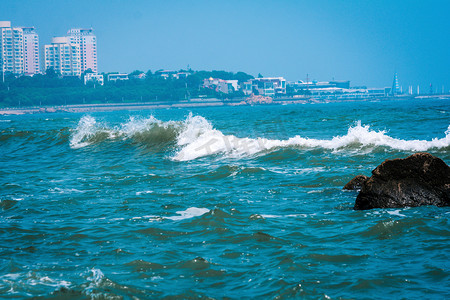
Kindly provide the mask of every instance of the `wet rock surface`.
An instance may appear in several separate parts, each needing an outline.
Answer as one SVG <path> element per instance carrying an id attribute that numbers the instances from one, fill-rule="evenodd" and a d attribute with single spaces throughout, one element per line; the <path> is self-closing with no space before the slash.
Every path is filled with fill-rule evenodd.
<path id="1" fill-rule="evenodd" d="M 417 153 L 403 159 L 386 160 L 372 171 L 372 176 L 362 183 L 361 189 L 357 197 L 354 208 L 356 210 L 363 210 L 375 208 L 388 208 L 415 207 L 425 205 L 450 206 L 450 167 L 442 160 L 428 153 Z"/>
<path id="2" fill-rule="evenodd" d="M 345 190 L 359 190 L 361 189 L 363 184 L 369 179 L 369 177 L 364 175 L 357 175 L 342 188 Z"/>

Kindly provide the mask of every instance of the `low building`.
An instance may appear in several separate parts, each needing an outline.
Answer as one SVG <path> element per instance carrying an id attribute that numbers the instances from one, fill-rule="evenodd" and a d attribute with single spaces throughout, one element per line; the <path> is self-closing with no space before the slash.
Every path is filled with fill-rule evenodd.
<path id="1" fill-rule="evenodd" d="M 177 73 L 173 76 L 173 77 L 177 79 L 185 79 L 191 74 L 188 72 L 179 72 Z"/>
<path id="2" fill-rule="evenodd" d="M 252 79 L 248 81 L 243 84 L 243 91 L 246 95 L 255 94 L 266 96 L 274 96 L 277 94 L 286 94 L 286 80 L 282 77 L 269 77 L 265 78 L 258 78 Z"/>
<path id="3" fill-rule="evenodd" d="M 107 77 L 108 81 L 115 81 L 113 82 L 120 80 L 129 80 L 128 74 L 122 73 L 111 73 L 110 75 L 109 73 Z"/>
<path id="4" fill-rule="evenodd" d="M 367 92 L 369 96 L 370 97 L 384 97 L 388 96 L 391 90 L 390 88 L 369 88 L 368 90 L 367 88 Z"/>
<path id="5" fill-rule="evenodd" d="M 129 74 L 129 78 L 133 79 L 137 79 L 142 80 L 146 79 L 146 74 L 143 72 L 139 73 L 135 73 Z"/>
<path id="6" fill-rule="evenodd" d="M 220 92 L 227 94 L 232 93 L 238 90 L 239 89 L 238 80 L 226 80 L 210 77 L 212 78 L 208 78 L 204 79 L 203 87 L 205 88 L 214 89 L 215 91 Z"/>
<path id="7" fill-rule="evenodd" d="M 97 83 L 101 85 L 105 84 L 104 83 L 104 76 L 100 74 L 90 73 L 86 73 L 84 76 L 84 83 L 85 85 L 89 82 Z"/>
<path id="8" fill-rule="evenodd" d="M 369 99 L 380 98 L 388 96 L 390 92 L 390 88 L 376 88 L 358 87 L 348 88 L 329 87 L 325 88 L 317 88 L 309 90 L 311 96 L 317 99 L 328 100 L 333 100 L 356 99 Z"/>
<path id="9" fill-rule="evenodd" d="M 187 72 L 181 72 L 170 70 L 159 70 L 154 73 L 155 76 L 159 76 L 164 78 L 165 79 L 171 78 L 178 79 L 184 79 L 188 77 L 191 73 Z"/>
<path id="10" fill-rule="evenodd" d="M 177 73 L 176 71 L 168 70 L 157 70 L 159 71 L 155 71 L 154 75 L 157 76 L 164 77 L 162 78 L 166 79 L 172 76 L 172 75 Z"/>
<path id="11" fill-rule="evenodd" d="M 325 82 L 311 81 L 306 82 L 301 80 L 299 81 L 288 84 L 292 87 L 293 87 L 294 91 L 308 90 L 325 89 L 330 88 L 334 88 L 349 89 L 350 87 L 350 81 L 323 81 Z"/>

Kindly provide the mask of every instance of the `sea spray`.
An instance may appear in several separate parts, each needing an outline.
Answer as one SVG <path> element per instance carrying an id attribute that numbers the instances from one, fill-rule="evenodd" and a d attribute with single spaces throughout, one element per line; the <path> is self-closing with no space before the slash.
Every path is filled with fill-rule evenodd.
<path id="1" fill-rule="evenodd" d="M 337 151 L 350 148 L 357 149 L 368 147 L 384 147 L 404 151 L 427 151 L 431 149 L 442 149 L 450 146 L 450 125 L 446 131 L 443 138 L 434 138 L 430 141 L 424 140 L 407 140 L 394 138 L 388 135 L 386 131 L 380 131 L 372 130 L 369 125 L 362 125 L 360 121 L 349 127 L 346 134 L 341 136 L 336 136 L 330 139 L 317 139 L 305 137 L 300 135 L 284 140 L 261 138 L 238 137 L 234 135 L 225 135 L 219 130 L 214 128 L 208 120 L 201 116 L 194 116 L 191 112 L 184 121 L 170 121 L 164 122 L 152 116 L 145 118 L 130 117 L 129 121 L 114 127 L 110 127 L 98 122 L 92 116 L 85 116 L 81 118 L 70 140 L 70 146 L 75 149 L 80 148 L 109 139 L 121 138 L 130 139 L 153 148 L 155 145 L 177 147 L 176 154 L 171 157 L 175 161 L 187 161 L 207 156 L 220 154 L 229 157 L 238 157 L 254 155 L 262 152 L 284 147 L 305 148 L 319 148 Z M 173 152 L 173 149 L 165 149 L 169 152 Z"/>
<path id="2" fill-rule="evenodd" d="M 70 147 L 76 149 L 85 147 L 97 141 L 101 141 L 109 137 L 112 138 L 114 133 L 103 125 L 97 122 L 94 117 L 88 116 L 84 116 L 79 120 L 77 127 L 73 132 L 72 136 L 70 140 Z"/>
<path id="3" fill-rule="evenodd" d="M 365 147 L 386 147 L 397 150 L 410 151 L 426 151 L 430 149 L 436 149 L 445 148 L 450 146 L 450 125 L 445 133 L 445 137 L 441 139 L 435 138 L 430 141 L 424 140 L 405 140 L 393 138 L 387 135 L 385 131 L 379 131 L 371 130 L 369 125 L 361 125 L 361 121 L 357 121 L 355 125 L 349 128 L 346 135 L 334 137 L 330 140 L 306 138 L 299 135 L 286 140 L 277 140 L 261 138 L 254 139 L 250 138 L 239 138 L 233 135 L 224 135 L 221 131 L 213 129 L 210 123 L 200 117 L 195 117 L 202 120 L 194 122 L 195 125 L 200 125 L 204 129 L 190 126 L 186 127 L 185 131 L 182 136 L 182 143 L 178 144 L 184 146 L 173 159 L 179 161 L 186 161 L 210 155 L 221 153 L 235 157 L 246 155 L 252 155 L 267 150 L 286 147 L 317 148 L 322 148 L 336 151 L 351 147 L 359 149 Z M 187 142 L 184 136 L 190 136 Z M 197 134 L 191 134 L 193 130 Z"/>
<path id="4" fill-rule="evenodd" d="M 113 140 L 128 140 L 130 139 L 139 143 L 146 144 L 150 146 L 157 144 L 164 144 L 171 141 L 175 141 L 182 124 L 182 122 L 168 121 L 170 122 L 163 122 L 151 116 L 147 118 L 130 117 L 127 122 L 112 127 L 99 122 L 93 116 L 85 116 L 80 119 L 77 126 L 72 132 L 70 143 L 71 148 L 76 149 L 85 147 L 108 139 Z"/>

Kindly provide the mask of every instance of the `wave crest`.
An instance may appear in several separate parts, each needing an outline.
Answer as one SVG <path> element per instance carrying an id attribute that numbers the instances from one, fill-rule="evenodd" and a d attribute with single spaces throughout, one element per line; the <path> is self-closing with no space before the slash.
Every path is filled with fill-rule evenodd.
<path id="1" fill-rule="evenodd" d="M 91 145 L 102 142 L 108 139 L 115 140 L 113 139 L 124 140 L 129 139 L 137 143 L 143 144 L 149 147 L 164 145 L 171 142 L 175 142 L 180 130 L 180 122 L 169 121 L 165 122 L 158 120 L 152 116 L 146 119 L 131 117 L 128 122 L 115 127 L 110 127 L 104 124 L 100 123 L 94 118 L 90 116 L 83 116 L 80 120 L 77 126 L 73 131 L 70 141 L 70 146 L 74 149 L 82 148 Z"/>
<path id="2" fill-rule="evenodd" d="M 130 139 L 135 142 L 152 148 L 157 147 L 162 148 L 169 146 L 178 148 L 172 159 L 176 161 L 188 161 L 207 156 L 220 154 L 237 158 L 256 154 L 265 151 L 283 148 L 319 148 L 336 151 L 349 148 L 358 149 L 369 147 L 385 147 L 402 151 L 427 151 L 431 149 L 444 149 L 450 147 L 450 125 L 445 132 L 445 138 L 435 138 L 430 141 L 424 140 L 406 140 L 390 137 L 386 131 L 380 131 L 372 130 L 369 125 L 361 125 L 361 120 L 349 127 L 347 133 L 341 136 L 336 136 L 330 139 L 314 139 L 297 135 L 291 138 L 284 140 L 260 138 L 240 138 L 233 135 L 226 135 L 219 130 L 215 129 L 209 121 L 203 117 L 190 115 L 183 121 L 173 121 L 163 122 L 152 116 L 148 118 L 137 118 L 131 117 L 129 121 L 117 127 L 112 128 L 98 122 L 92 116 L 84 116 L 79 122 L 70 139 L 71 148 L 80 148 L 110 139 Z"/>
<path id="3" fill-rule="evenodd" d="M 202 132 L 196 128 L 197 138 L 193 139 L 188 143 L 183 143 L 184 147 L 177 153 L 173 159 L 179 161 L 186 161 L 210 155 L 221 153 L 236 157 L 247 155 L 252 155 L 264 151 L 279 148 L 291 147 L 312 148 L 322 148 L 335 151 L 351 147 L 353 148 L 374 147 L 386 147 L 397 150 L 408 151 L 426 151 L 432 149 L 438 149 L 450 147 L 450 125 L 445 133 L 445 137 L 441 139 L 435 138 L 430 141 L 424 140 L 406 140 L 398 139 L 388 136 L 385 131 L 379 131 L 371 130 L 369 125 L 362 126 L 360 120 L 354 125 L 349 128 L 346 135 L 333 137 L 331 140 L 321 139 L 314 139 L 303 137 L 299 135 L 286 140 L 282 140 L 259 138 L 255 139 L 247 138 L 239 138 L 233 135 L 225 135 L 221 132 L 212 128 L 210 125 Z"/>

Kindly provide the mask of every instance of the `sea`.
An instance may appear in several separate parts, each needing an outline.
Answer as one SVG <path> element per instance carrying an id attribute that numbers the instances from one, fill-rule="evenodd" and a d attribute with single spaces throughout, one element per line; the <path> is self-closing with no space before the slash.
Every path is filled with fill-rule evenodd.
<path id="1" fill-rule="evenodd" d="M 450 164 L 450 99 L 410 99 L 286 105 L 204 107 L 105 112 L 32 114 L 0 117 L 0 299 L 387 299 L 450 299 L 450 208 L 433 206 L 357 211 L 353 208 L 358 191 L 343 191 L 343 186 L 357 174 L 371 176 L 371 171 L 386 159 L 404 158 L 414 153 L 426 151 Z"/>

